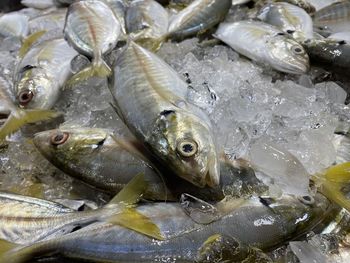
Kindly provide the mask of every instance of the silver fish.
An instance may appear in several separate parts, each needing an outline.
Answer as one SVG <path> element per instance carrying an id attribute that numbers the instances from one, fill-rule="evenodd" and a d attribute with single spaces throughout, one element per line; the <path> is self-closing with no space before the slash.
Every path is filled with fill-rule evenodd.
<path id="1" fill-rule="evenodd" d="M 126 27 L 127 31 L 130 35 L 133 40 L 150 49 L 157 49 L 158 41 L 160 39 L 167 34 L 168 28 L 168 12 L 160 4 L 153 0 L 138 0 L 132 2 L 129 6 L 126 13 Z"/>
<path id="2" fill-rule="evenodd" d="M 99 189 L 115 194 L 121 190 L 133 177 L 136 173 L 143 172 L 145 175 L 145 179 L 148 184 L 143 197 L 150 200 L 168 200 L 178 201 L 182 193 L 192 194 L 207 201 L 217 201 L 229 196 L 237 197 L 248 196 L 253 192 L 256 194 L 266 191 L 266 187 L 256 179 L 254 171 L 251 169 L 238 163 L 233 163 L 226 160 L 220 160 L 220 185 L 216 188 L 198 188 L 187 182 L 179 179 L 166 181 L 155 171 L 149 167 L 150 163 L 143 154 L 145 150 L 140 149 L 140 144 L 135 141 L 117 137 L 112 135 L 110 131 L 102 129 L 92 128 L 75 128 L 61 127 L 60 129 L 41 132 L 35 135 L 33 141 L 38 150 L 53 164 L 67 174 L 88 184 Z M 239 189 L 234 186 L 240 185 Z M 136 146 L 137 150 L 132 149 Z"/>
<path id="3" fill-rule="evenodd" d="M 330 5 L 323 8 L 315 13 L 313 17 L 314 26 L 323 29 L 328 30 L 333 33 L 345 31 L 349 30 L 350 26 L 350 1 L 341 1 Z"/>
<path id="4" fill-rule="evenodd" d="M 116 110 L 132 132 L 139 140 L 143 142 L 150 151 L 164 166 L 177 175 L 200 187 L 218 185 L 220 177 L 218 162 L 218 156 L 209 119 L 200 109 L 188 103 L 186 99 L 188 90 L 187 85 L 172 68 L 156 55 L 133 42 L 129 42 L 127 46 L 117 59 L 113 71 L 113 75 L 110 79 L 110 88 L 116 103 Z"/>
<path id="5" fill-rule="evenodd" d="M 188 6 L 177 14 L 170 18 L 169 26 L 168 31 L 168 37 L 174 39 L 183 39 L 189 36 L 192 36 L 205 31 L 211 28 L 219 23 L 224 19 L 228 12 L 232 4 L 232 0 L 195 0 Z"/>
<path id="6" fill-rule="evenodd" d="M 251 59 L 260 63 L 266 64 L 279 71 L 294 74 L 301 74 L 306 73 L 309 69 L 309 59 L 303 47 L 294 40 L 285 36 L 284 33 L 275 27 L 261 22 L 251 21 L 239 21 L 241 22 L 229 23 L 224 23 L 220 25 L 214 36 L 224 42 L 241 54 Z"/>
<path id="7" fill-rule="evenodd" d="M 329 39 L 333 39 L 341 41 L 347 41 L 345 42 L 350 43 L 350 31 L 346 31 L 344 32 L 340 32 L 332 34 L 329 36 L 328 37 Z"/>
<path id="8" fill-rule="evenodd" d="M 135 175 L 141 172 L 145 174 L 145 179 L 148 183 L 148 189 L 143 196 L 148 199 L 164 199 L 167 195 L 163 181 L 155 171 L 133 152 L 130 152 L 132 147 L 131 143 L 124 139 L 117 140 L 110 131 L 102 129 L 92 128 L 63 128 L 41 132 L 35 135 L 33 140 L 35 145 L 39 150 L 49 161 L 69 175 L 99 189 L 115 194 L 119 192 Z"/>
<path id="9" fill-rule="evenodd" d="M 295 39 L 302 41 L 313 37 L 313 24 L 312 19 L 309 14 L 306 13 L 305 10 L 292 4 L 280 2 L 281 3 L 275 3 L 269 4 L 262 8 L 258 14 L 258 18 L 263 21 L 277 27 L 286 33 L 292 34 Z"/>
<path id="10" fill-rule="evenodd" d="M 4 37 L 17 37 L 22 39 L 26 37 L 29 33 L 29 19 L 26 15 L 13 12 L 15 13 L 10 13 L 2 15 L 0 18 L 0 35 Z"/>
<path id="11" fill-rule="evenodd" d="M 21 0 L 21 4 L 25 5 L 25 6 L 37 9 L 47 9 L 53 7 L 55 7 L 55 3 L 54 0 Z"/>
<path id="12" fill-rule="evenodd" d="M 66 234 L 70 232 L 76 227 L 80 227 L 95 222 L 99 221 L 119 223 L 123 225 L 125 224 L 134 229 L 131 223 L 127 221 L 134 216 L 143 218 L 147 221 L 145 217 L 128 207 L 139 200 L 146 185 L 142 173 L 130 181 L 128 185 L 109 203 L 105 206 L 95 210 L 75 211 L 56 203 L 36 198 L 31 197 L 5 193 L 0 193 L 0 239 L 7 240 L 8 242 L 27 245 L 32 243 Z M 146 228 L 153 225 L 150 221 L 148 226 L 144 226 L 146 235 L 149 232 L 152 237 L 151 230 Z"/>
<path id="13" fill-rule="evenodd" d="M 168 203 L 158 203 L 142 205 L 136 209 L 158 225 L 166 240 L 162 241 L 154 240 L 121 227 L 104 224 L 94 224 L 60 238 L 38 243 L 22 249 L 16 249 L 3 255 L 0 262 L 20 263 L 35 256 L 43 258 L 46 254 L 58 253 L 68 257 L 89 260 L 96 262 L 227 262 L 262 262 L 250 257 L 242 244 L 253 246 L 267 250 L 284 242 L 313 228 L 329 214 L 333 212 L 330 203 L 324 196 L 317 193 L 314 204 L 304 204 L 296 198 L 286 196 L 268 206 L 255 199 L 250 200 L 238 206 L 236 200 L 230 200 L 217 207 L 224 215 L 218 220 L 205 225 L 196 223 L 188 218 L 180 205 Z"/>
<path id="14" fill-rule="evenodd" d="M 126 25 L 125 18 L 126 12 L 128 5 L 127 1 L 123 0 L 101 0 L 109 6 L 120 23 L 122 30 L 123 33 L 126 34 Z"/>
<path id="15" fill-rule="evenodd" d="M 78 54 L 75 50 L 68 45 L 64 39 L 55 39 L 46 41 L 31 49 L 27 52 L 17 65 L 14 74 L 14 89 L 17 101 L 17 102 L 22 108 L 31 109 L 49 109 L 53 107 L 59 96 L 61 90 L 64 86 L 66 82 L 72 75 L 71 66 L 71 62 Z"/>
<path id="16" fill-rule="evenodd" d="M 26 124 L 31 123 L 39 122 L 40 121 L 49 119 L 54 118 L 61 114 L 53 111 L 43 110 L 24 110 L 19 108 L 13 103 L 12 98 L 10 93 L 9 95 L 9 90 L 5 88 L 4 83 L 0 83 L 0 114 L 9 115 L 5 121 L 0 128 L 0 143 L 7 137 L 5 136 L 12 134 Z"/>
<path id="17" fill-rule="evenodd" d="M 71 4 L 68 9 L 64 31 L 65 38 L 78 52 L 91 58 L 92 58 L 92 65 L 77 73 L 71 81 L 73 85 L 76 81 L 81 81 L 93 76 L 105 77 L 109 75 L 111 72 L 110 68 L 103 59 L 103 55 L 113 49 L 116 45 L 121 33 L 121 25 L 108 5 L 101 1 L 93 0 L 88 0 L 86 1 L 81 1 Z"/>

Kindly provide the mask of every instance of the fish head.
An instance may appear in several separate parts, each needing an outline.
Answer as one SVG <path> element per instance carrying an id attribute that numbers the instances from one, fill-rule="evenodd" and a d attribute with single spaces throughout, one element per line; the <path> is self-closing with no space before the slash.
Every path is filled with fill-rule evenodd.
<path id="1" fill-rule="evenodd" d="M 165 161 L 165 165 L 171 169 L 176 175 L 186 180 L 199 187 L 205 187 L 206 185 L 213 187 L 219 185 L 220 177 L 218 155 L 210 127 L 202 120 L 195 115 L 189 112 L 178 109 L 179 110 L 171 110 L 163 111 L 156 122 L 156 126 L 152 133 L 150 140 L 150 145 L 156 156 Z"/>
<path id="2" fill-rule="evenodd" d="M 309 71 L 310 65 L 309 58 L 304 48 L 299 43 L 292 39 L 288 38 L 283 35 L 278 35 L 270 39 L 268 44 L 269 46 L 269 58 L 271 63 L 277 70 L 288 73 L 295 74 L 303 74 Z"/>
<path id="3" fill-rule="evenodd" d="M 99 150 L 103 147 L 104 143 L 109 136 L 108 130 L 93 128 L 63 128 L 46 131 L 35 134 L 33 141 L 37 149 L 48 159 L 55 162 L 64 163 L 68 160 L 71 164 L 73 160 L 78 160 L 85 156 L 91 156 L 92 153 Z"/>
<path id="4" fill-rule="evenodd" d="M 53 106 L 53 102 L 54 96 L 52 96 L 53 86 L 51 79 L 45 72 L 46 71 L 40 68 L 33 67 L 26 69 L 20 74 L 20 78 L 16 83 L 16 100 L 18 104 L 21 108 L 32 109 L 49 109 Z"/>

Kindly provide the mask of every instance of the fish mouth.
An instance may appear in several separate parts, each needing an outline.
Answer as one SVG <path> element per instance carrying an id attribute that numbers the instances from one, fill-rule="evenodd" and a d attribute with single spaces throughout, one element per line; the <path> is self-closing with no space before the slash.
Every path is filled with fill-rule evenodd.
<path id="1" fill-rule="evenodd" d="M 293 74 L 303 74 L 307 73 L 310 69 L 310 63 L 307 61 L 299 61 L 296 63 L 290 63 L 282 65 L 279 66 L 279 70 L 286 73 Z"/>

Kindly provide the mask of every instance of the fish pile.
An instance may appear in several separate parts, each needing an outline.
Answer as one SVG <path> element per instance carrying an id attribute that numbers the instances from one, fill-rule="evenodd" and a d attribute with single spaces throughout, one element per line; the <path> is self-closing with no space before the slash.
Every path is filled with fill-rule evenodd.
<path id="1" fill-rule="evenodd" d="M 279 0 L 173 0 L 167 1 L 145 0 L 21 0 L 26 9 L 0 14 L 0 263 L 89 261 L 96 262 L 350 262 L 350 203 L 349 199 L 350 165 L 350 110 L 348 105 L 350 54 L 350 1 Z"/>

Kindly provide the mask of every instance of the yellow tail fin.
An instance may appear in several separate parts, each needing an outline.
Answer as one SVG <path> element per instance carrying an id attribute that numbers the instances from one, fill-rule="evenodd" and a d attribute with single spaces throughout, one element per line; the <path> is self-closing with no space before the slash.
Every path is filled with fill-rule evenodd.
<path id="1" fill-rule="evenodd" d="M 20 263 L 25 262 L 30 258 L 31 254 L 32 253 L 27 254 L 27 251 L 23 251 L 26 253 L 22 253 L 21 249 L 19 250 L 18 251 L 19 245 L 15 244 L 9 242 L 4 240 L 0 240 L 0 263 Z"/>
<path id="2" fill-rule="evenodd" d="M 23 58 L 24 56 L 28 51 L 34 43 L 36 41 L 42 36 L 46 33 L 46 30 L 42 30 L 34 33 L 27 37 L 23 42 L 18 54 L 20 58 Z"/>
<path id="3" fill-rule="evenodd" d="M 102 78 L 106 77 L 110 75 L 112 71 L 111 69 L 106 63 L 103 59 L 95 59 L 91 64 L 91 65 L 72 76 L 66 83 L 66 87 L 71 87 L 77 84 L 78 83 L 85 81 L 92 77 L 98 77 Z"/>
<path id="4" fill-rule="evenodd" d="M 23 126 L 30 123 L 34 123 L 45 120 L 57 117 L 62 114 L 60 113 L 49 110 L 24 110 L 18 109 L 15 114 L 13 113 L 12 112 L 6 121 L 0 129 L 0 141 L 5 140 L 6 136 L 11 134 L 15 132 L 21 128 Z"/>
<path id="5" fill-rule="evenodd" d="M 129 205 L 136 204 L 139 200 L 144 192 L 147 186 L 147 183 L 144 178 L 144 174 L 140 173 L 133 178 L 114 198 L 109 202 L 109 205 L 114 204 L 119 204 L 124 203 L 125 205 Z"/>
<path id="6" fill-rule="evenodd" d="M 158 226 L 151 221 L 151 219 L 143 215 L 134 209 L 130 208 L 129 208 L 124 210 L 124 211 L 109 218 L 108 218 L 107 222 L 113 224 L 120 225 L 124 227 L 135 231 L 156 239 L 160 240 L 164 240 L 164 239 Z"/>
<path id="7" fill-rule="evenodd" d="M 314 177 L 314 180 L 320 182 L 321 184 L 320 190 L 325 196 L 334 202 L 346 209 L 350 212 L 350 199 L 347 198 L 346 193 L 343 192 L 343 188 L 345 185 L 350 183 L 350 162 L 346 162 L 338 165 L 333 166 L 329 168 L 321 175 Z"/>

